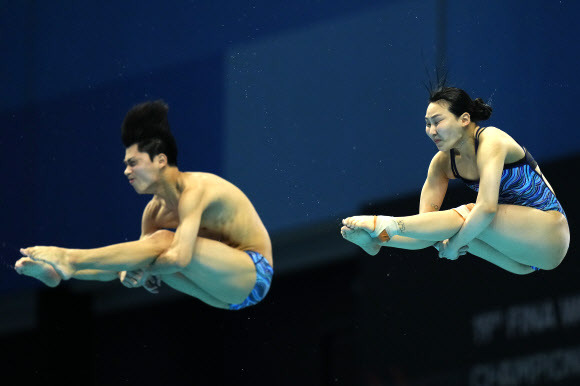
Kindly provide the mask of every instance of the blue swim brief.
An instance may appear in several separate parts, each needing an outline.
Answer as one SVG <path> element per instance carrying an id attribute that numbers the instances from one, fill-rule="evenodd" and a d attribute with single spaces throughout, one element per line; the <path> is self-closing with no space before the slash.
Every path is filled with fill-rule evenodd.
<path id="1" fill-rule="evenodd" d="M 230 305 L 229 310 L 239 310 L 256 304 L 264 298 L 268 292 L 271 284 L 273 273 L 273 269 L 268 262 L 260 253 L 252 251 L 245 251 L 250 257 L 255 264 L 257 276 L 256 279 L 256 283 L 253 289 L 249 295 L 242 303 L 234 305 Z"/>

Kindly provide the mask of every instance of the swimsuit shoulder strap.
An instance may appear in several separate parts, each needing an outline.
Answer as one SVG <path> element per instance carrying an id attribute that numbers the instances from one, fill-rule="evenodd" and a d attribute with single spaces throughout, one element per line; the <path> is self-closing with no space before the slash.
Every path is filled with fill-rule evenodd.
<path id="1" fill-rule="evenodd" d="M 476 131 L 475 137 L 479 142 L 479 138 L 481 134 L 487 127 L 479 127 Z"/>
<path id="2" fill-rule="evenodd" d="M 479 142 L 479 138 L 481 134 L 487 127 L 480 127 L 476 130 L 475 135 L 475 152 L 477 153 Z"/>
<path id="3" fill-rule="evenodd" d="M 454 149 L 450 149 L 450 154 L 451 168 L 453 175 L 457 178 L 461 179 L 461 176 L 459 175 L 455 161 L 455 154 Z"/>

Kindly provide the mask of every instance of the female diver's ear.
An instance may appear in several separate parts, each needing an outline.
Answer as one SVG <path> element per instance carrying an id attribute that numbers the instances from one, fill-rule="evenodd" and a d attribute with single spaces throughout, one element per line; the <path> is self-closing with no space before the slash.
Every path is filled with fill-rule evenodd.
<path id="1" fill-rule="evenodd" d="M 466 126 L 470 124 L 471 122 L 471 117 L 469 113 L 467 112 L 466 112 L 462 114 L 460 118 L 462 126 Z"/>

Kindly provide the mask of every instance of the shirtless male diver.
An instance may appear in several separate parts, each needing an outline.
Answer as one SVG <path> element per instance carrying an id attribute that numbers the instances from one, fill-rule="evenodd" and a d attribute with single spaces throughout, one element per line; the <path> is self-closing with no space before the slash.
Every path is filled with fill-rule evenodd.
<path id="1" fill-rule="evenodd" d="M 244 193 L 231 183 L 213 174 L 197 172 L 181 172 L 177 166 L 177 147 L 167 120 L 168 106 L 161 101 L 143 103 L 132 108 L 127 114 L 122 125 L 122 138 L 126 149 L 124 174 L 137 193 L 154 195 L 143 212 L 141 236 L 139 240 L 93 249 L 72 249 L 38 246 L 21 249 L 22 256 L 14 266 L 18 273 L 34 277 L 52 287 L 67 279 L 110 281 L 119 278 L 126 287 L 142 286 L 155 293 L 161 281 L 179 291 L 192 296 L 214 307 L 235 310 L 256 304 L 264 298 L 269 289 L 273 273 L 273 260 L 271 242 L 267 231 L 255 209 Z"/>

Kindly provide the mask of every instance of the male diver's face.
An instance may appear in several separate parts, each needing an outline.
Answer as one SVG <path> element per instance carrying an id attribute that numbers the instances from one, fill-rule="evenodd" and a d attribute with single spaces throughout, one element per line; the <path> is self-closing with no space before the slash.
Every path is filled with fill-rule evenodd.
<path id="1" fill-rule="evenodd" d="M 126 153 L 124 161 L 126 167 L 124 172 L 125 176 L 129 179 L 129 183 L 133 186 L 137 193 L 142 194 L 152 193 L 152 188 L 159 178 L 159 169 L 154 161 L 151 161 L 148 153 L 138 151 L 138 145 L 134 144 L 126 149 Z"/>
<path id="2" fill-rule="evenodd" d="M 429 103 L 425 117 L 426 127 L 426 133 L 435 143 L 439 151 L 448 151 L 456 145 L 462 137 L 464 132 L 463 126 L 460 119 L 448 110 L 448 102 L 444 101 Z"/>

